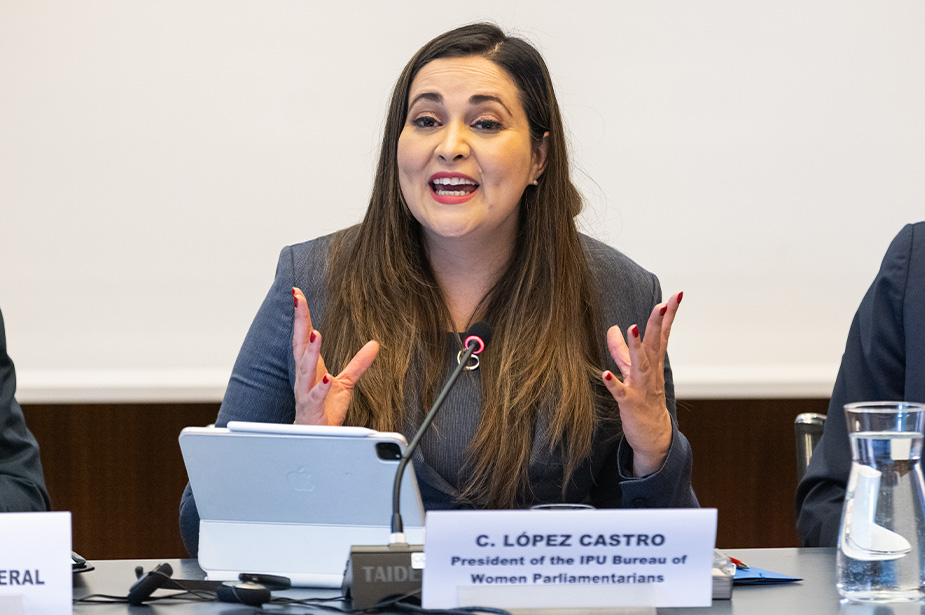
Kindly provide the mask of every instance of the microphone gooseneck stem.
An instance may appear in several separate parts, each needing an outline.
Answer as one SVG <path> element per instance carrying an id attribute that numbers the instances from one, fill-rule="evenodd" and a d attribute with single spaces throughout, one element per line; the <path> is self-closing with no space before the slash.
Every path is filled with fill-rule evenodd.
<path id="1" fill-rule="evenodd" d="M 447 395 L 460 375 L 465 369 L 471 356 L 479 346 L 473 342 L 467 346 L 456 367 L 420 426 L 401 459 L 397 469 L 393 488 L 392 517 L 391 526 L 392 538 L 391 542 L 404 542 L 403 529 L 403 524 L 400 512 L 400 491 L 402 479 L 405 468 L 411 459 L 423 436 L 432 422 Z"/>

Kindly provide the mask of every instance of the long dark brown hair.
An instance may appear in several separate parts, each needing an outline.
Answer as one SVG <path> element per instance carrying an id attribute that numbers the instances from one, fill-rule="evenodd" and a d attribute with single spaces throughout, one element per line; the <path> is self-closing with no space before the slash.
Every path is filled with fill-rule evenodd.
<path id="1" fill-rule="evenodd" d="M 521 198 L 514 256 L 503 274 L 483 300 L 475 316 L 491 323 L 494 340 L 481 361 L 482 401 L 481 420 L 468 452 L 471 481 L 462 488 L 462 497 L 480 506 L 513 508 L 528 487 L 527 472 L 538 417 L 545 414 L 550 426 L 545 445 L 563 456 L 565 482 L 590 453 L 597 408 L 603 398 L 601 380 L 603 326 L 600 316 L 600 299 L 574 223 L 583 203 L 571 181 L 563 125 L 548 69 L 538 51 L 525 40 L 507 36 L 493 24 L 473 24 L 444 33 L 423 46 L 402 71 L 391 97 L 371 200 L 363 222 L 341 233 L 333 244 L 323 353 L 331 370 L 340 369 L 365 342 L 375 338 L 381 345 L 378 357 L 356 386 L 345 423 L 399 432 L 418 408 L 407 408 L 410 387 L 421 390 L 423 407 L 428 408 L 444 375 L 447 333 L 455 328 L 427 257 L 420 225 L 411 214 L 400 190 L 397 160 L 397 144 L 406 120 L 410 87 L 419 70 L 434 59 L 479 56 L 496 63 L 516 83 L 535 146 L 548 131 L 547 166 L 537 186 L 529 186 Z"/>

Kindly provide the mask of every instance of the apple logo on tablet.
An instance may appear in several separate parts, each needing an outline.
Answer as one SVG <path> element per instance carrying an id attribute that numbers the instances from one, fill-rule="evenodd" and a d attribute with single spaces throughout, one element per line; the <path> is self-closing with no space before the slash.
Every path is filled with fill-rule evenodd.
<path id="1" fill-rule="evenodd" d="M 299 492 L 310 492 L 315 489 L 315 485 L 312 480 L 311 474 L 303 467 L 299 467 L 297 471 L 291 471 L 287 473 L 287 481 L 290 487 Z"/>

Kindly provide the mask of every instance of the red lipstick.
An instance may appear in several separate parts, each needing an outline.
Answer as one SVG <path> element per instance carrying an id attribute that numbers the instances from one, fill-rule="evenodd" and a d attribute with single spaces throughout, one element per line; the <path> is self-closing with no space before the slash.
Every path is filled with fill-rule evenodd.
<path id="1" fill-rule="evenodd" d="M 434 200 L 442 204 L 453 205 L 465 202 L 472 198 L 479 188 L 478 182 L 466 175 L 460 173 L 440 172 L 431 176 L 428 183 Z"/>

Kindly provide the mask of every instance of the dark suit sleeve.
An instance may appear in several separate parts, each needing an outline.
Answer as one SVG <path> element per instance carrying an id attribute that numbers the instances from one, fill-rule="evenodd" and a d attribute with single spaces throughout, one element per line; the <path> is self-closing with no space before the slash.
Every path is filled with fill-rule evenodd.
<path id="1" fill-rule="evenodd" d="M 27 511 L 44 511 L 49 509 L 50 504 L 43 476 L 38 444 L 26 426 L 22 410 L 15 398 L 16 383 L 14 366 L 7 353 L 5 332 L 2 314 L 0 312 L 0 512 Z"/>
<path id="2" fill-rule="evenodd" d="M 797 490 L 797 526 L 805 546 L 836 546 L 843 503 L 851 464 L 849 441 L 843 406 L 848 403 L 863 401 L 925 401 L 913 398 L 915 393 L 906 389 L 907 340 L 912 343 L 914 327 L 910 328 L 907 295 L 910 283 L 922 285 L 922 280 L 914 281 L 909 272 L 922 267 L 925 257 L 920 248 L 914 252 L 914 246 L 923 244 L 925 229 L 921 224 L 905 226 L 892 242 L 883 260 L 879 273 L 863 299 L 850 327 L 845 350 L 831 398 L 823 435 L 813 453 L 809 467 Z M 918 323 L 924 320 L 920 304 L 916 309 Z"/>
<path id="3" fill-rule="evenodd" d="M 291 290 L 294 283 L 294 266 L 292 249 L 288 247 L 281 252 L 274 282 L 252 323 L 238 356 L 215 425 L 221 427 L 232 421 L 244 421 L 290 423 L 294 421 L 295 409 L 294 395 L 290 375 L 290 364 L 292 360 L 293 303 Z M 198 553 L 199 529 L 199 515 L 191 488 L 187 484 L 180 503 L 180 523 L 181 537 L 190 556 L 196 557 Z"/>

